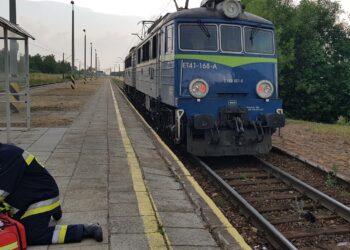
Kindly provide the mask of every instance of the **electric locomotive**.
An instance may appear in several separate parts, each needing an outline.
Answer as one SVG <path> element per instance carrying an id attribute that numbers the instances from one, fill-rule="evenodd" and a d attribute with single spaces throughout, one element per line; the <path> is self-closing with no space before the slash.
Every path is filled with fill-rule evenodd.
<path id="1" fill-rule="evenodd" d="M 284 127 L 285 121 L 281 101 L 278 96 L 277 58 L 275 29 L 273 24 L 267 20 L 247 12 L 238 0 L 204 0 L 199 8 L 178 10 L 177 12 L 168 14 L 153 23 L 140 43 L 131 49 L 125 60 L 125 90 L 133 98 L 146 108 L 159 130 L 165 131 L 177 143 L 185 143 L 189 152 L 198 156 L 252 155 L 269 152 L 272 146 L 271 137 L 277 128 Z"/>

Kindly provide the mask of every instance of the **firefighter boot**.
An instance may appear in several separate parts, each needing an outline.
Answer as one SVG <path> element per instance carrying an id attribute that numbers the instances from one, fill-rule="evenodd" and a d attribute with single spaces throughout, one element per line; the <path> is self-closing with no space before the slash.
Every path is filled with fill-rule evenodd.
<path id="1" fill-rule="evenodd" d="M 89 238 L 94 239 L 98 242 L 102 242 L 103 240 L 103 234 L 101 226 L 97 223 L 98 224 L 90 224 L 84 225 L 83 236 L 83 238 Z"/>

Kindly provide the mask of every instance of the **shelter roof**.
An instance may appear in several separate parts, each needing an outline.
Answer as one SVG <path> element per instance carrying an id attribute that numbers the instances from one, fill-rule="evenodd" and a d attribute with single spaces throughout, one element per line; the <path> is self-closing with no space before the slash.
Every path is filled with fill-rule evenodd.
<path id="1" fill-rule="evenodd" d="M 11 32 L 15 33 L 20 36 L 24 37 L 28 37 L 34 40 L 36 39 L 27 32 L 19 26 L 15 24 L 12 23 L 4 18 L 0 16 L 0 26 L 11 31 Z"/>

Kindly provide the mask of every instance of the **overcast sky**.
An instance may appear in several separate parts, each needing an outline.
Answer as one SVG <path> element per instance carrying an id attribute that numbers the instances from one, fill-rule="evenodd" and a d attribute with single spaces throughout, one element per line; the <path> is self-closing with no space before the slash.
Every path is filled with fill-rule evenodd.
<path id="1" fill-rule="evenodd" d="M 98 12 L 109 14 L 126 15 L 141 16 L 145 17 L 150 18 L 155 15 L 159 15 L 161 12 L 164 13 L 175 10 L 174 0 L 128 0 L 124 1 L 120 0 L 75 0 L 75 4 L 82 7 L 86 7 Z M 199 7 L 201 0 L 190 0 L 190 7 Z M 59 2 L 70 4 L 70 0 L 48 0 Z M 184 6 L 186 0 L 176 0 L 180 6 Z M 36 1 L 42 1 L 40 0 L 33 0 Z M 1 1 L 5 0 L 0 0 Z"/>
<path id="2" fill-rule="evenodd" d="M 174 0 L 75 0 L 76 10 L 76 34 L 75 38 L 76 46 L 76 64 L 82 64 L 83 60 L 83 29 L 87 29 L 88 39 L 88 46 L 91 41 L 95 50 L 95 47 L 101 60 L 101 69 L 112 67 L 121 61 L 119 57 L 125 57 L 131 46 L 138 42 L 137 37 L 130 34 L 137 32 L 142 28 L 137 23 L 142 20 L 155 18 L 166 13 L 175 11 Z M 17 0 L 17 22 L 37 39 L 30 42 L 30 54 L 40 53 L 41 55 L 54 54 L 57 59 L 61 60 L 63 51 L 68 59 L 71 54 L 71 34 L 70 25 L 71 19 L 70 8 L 70 0 Z M 0 16 L 9 19 L 9 0 L 0 0 Z M 350 0 L 339 0 L 348 16 L 350 12 Z M 190 0 L 190 8 L 199 7 L 201 0 Z M 186 0 L 177 0 L 180 7 L 184 6 Z"/>
<path id="3" fill-rule="evenodd" d="M 76 5 L 89 8 L 97 12 L 108 13 L 106 14 L 128 15 L 150 17 L 154 15 L 158 15 L 161 11 L 162 13 L 172 11 L 175 9 L 173 0 L 128 0 L 124 1 L 120 0 L 75 0 Z M 350 12 L 350 0 L 338 0 L 342 5 L 346 12 Z M 190 0 L 190 7 L 199 7 L 201 0 Z M 69 4 L 71 0 L 48 0 L 53 1 L 65 3 Z M 184 5 L 186 0 L 177 0 L 178 4 L 182 7 Z M 33 1 L 42 1 L 40 0 L 30 0 Z"/>

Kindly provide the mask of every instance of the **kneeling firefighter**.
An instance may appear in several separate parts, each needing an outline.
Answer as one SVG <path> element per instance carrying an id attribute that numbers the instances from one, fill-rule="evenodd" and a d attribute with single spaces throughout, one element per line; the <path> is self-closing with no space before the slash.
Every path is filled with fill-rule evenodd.
<path id="1" fill-rule="evenodd" d="M 85 225 L 81 224 L 73 225 L 64 225 L 48 226 L 52 216 L 57 222 L 62 216 L 61 204 L 59 198 L 59 189 L 54 179 L 49 173 L 37 160 L 33 155 L 16 146 L 0 143 L 0 205 L 3 210 L 10 210 L 11 217 L 19 221 L 24 225 L 26 233 L 28 245 L 44 245 L 51 244 L 80 242 L 86 238 L 92 238 L 99 242 L 103 240 L 102 230 L 100 224 L 91 224 Z"/>

